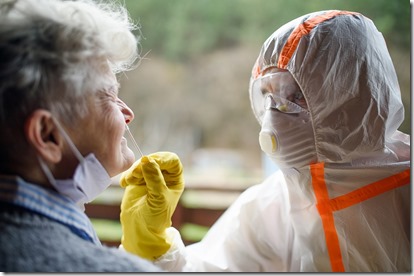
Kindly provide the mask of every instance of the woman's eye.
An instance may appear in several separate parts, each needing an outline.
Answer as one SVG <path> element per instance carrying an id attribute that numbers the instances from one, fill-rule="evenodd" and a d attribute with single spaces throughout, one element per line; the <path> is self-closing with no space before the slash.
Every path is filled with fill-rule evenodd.
<path id="1" fill-rule="evenodd" d="M 116 102 L 118 101 L 118 97 L 113 93 L 110 92 L 106 93 L 106 99 L 110 101 Z"/>

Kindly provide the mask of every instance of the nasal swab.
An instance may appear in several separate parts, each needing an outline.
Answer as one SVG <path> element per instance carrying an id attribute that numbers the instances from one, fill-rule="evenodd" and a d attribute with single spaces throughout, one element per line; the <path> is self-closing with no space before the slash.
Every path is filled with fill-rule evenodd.
<path id="1" fill-rule="evenodd" d="M 135 147 L 138 151 L 140 154 L 142 158 L 143 156 L 143 154 L 135 140 L 128 126 L 129 125 L 126 125 L 126 129 L 129 134 L 130 137 Z"/>

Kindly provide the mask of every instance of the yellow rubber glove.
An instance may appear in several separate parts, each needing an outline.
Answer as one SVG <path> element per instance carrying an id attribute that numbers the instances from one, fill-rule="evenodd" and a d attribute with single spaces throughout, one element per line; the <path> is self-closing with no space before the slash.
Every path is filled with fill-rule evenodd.
<path id="1" fill-rule="evenodd" d="M 121 242 L 126 251 L 137 255 L 152 261 L 156 259 L 168 251 L 171 245 L 166 234 L 166 229 L 172 225 L 171 218 L 175 210 L 184 188 L 183 167 L 180 160 L 176 154 L 169 152 L 158 152 L 143 157 L 137 161 L 126 171 L 121 176 L 120 185 L 126 189 L 121 204 L 121 221 L 123 233 Z"/>

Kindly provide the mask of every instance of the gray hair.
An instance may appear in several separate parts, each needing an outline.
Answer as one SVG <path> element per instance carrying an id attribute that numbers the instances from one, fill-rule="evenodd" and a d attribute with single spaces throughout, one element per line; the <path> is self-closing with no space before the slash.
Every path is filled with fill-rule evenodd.
<path id="1" fill-rule="evenodd" d="M 22 135 L 23 123 L 29 114 L 39 108 L 48 109 L 67 124 L 73 123 L 75 119 L 86 114 L 86 95 L 105 89 L 110 85 L 104 74 L 109 69 L 116 73 L 132 69 L 139 58 L 138 39 L 132 32 L 139 28 L 130 19 L 125 7 L 112 3 L 87 0 L 0 0 L 0 125 L 2 129 L 1 142 L 2 148 L 8 140 L 14 141 L 16 135 Z"/>

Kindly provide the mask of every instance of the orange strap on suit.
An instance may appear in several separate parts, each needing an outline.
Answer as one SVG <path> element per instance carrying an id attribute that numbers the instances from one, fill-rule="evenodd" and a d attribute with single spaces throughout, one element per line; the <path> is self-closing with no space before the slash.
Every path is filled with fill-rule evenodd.
<path id="1" fill-rule="evenodd" d="M 286 69 L 289 62 L 297 48 L 300 41 L 302 37 L 307 35 L 316 27 L 321 23 L 334 17 L 340 15 L 358 15 L 359 13 L 354 12 L 334 10 L 308 19 L 302 23 L 297 26 L 291 33 L 288 38 L 279 55 L 277 62 L 277 68 Z M 259 77 L 263 72 L 264 68 L 260 68 L 256 62 L 252 70 L 252 74 L 255 79 Z"/>
<path id="2" fill-rule="evenodd" d="M 354 12 L 334 10 L 330 12 L 313 17 L 305 21 L 294 29 L 288 38 L 279 56 L 277 67 L 282 69 L 286 69 L 287 65 L 297 48 L 300 40 L 304 36 L 308 35 L 315 27 L 321 23 L 334 17 L 340 15 L 356 15 L 359 13 Z"/>
<path id="3" fill-rule="evenodd" d="M 321 217 L 328 251 L 333 272 L 345 272 L 341 254 L 338 236 L 335 228 L 333 212 L 346 208 L 396 188 L 406 185 L 410 183 L 410 171 L 409 169 L 397 174 L 367 185 L 351 192 L 347 194 L 330 199 L 326 185 L 324 175 L 324 163 L 317 163 L 310 166 L 313 187 L 317 201 L 317 205 L 316 206 Z"/>

